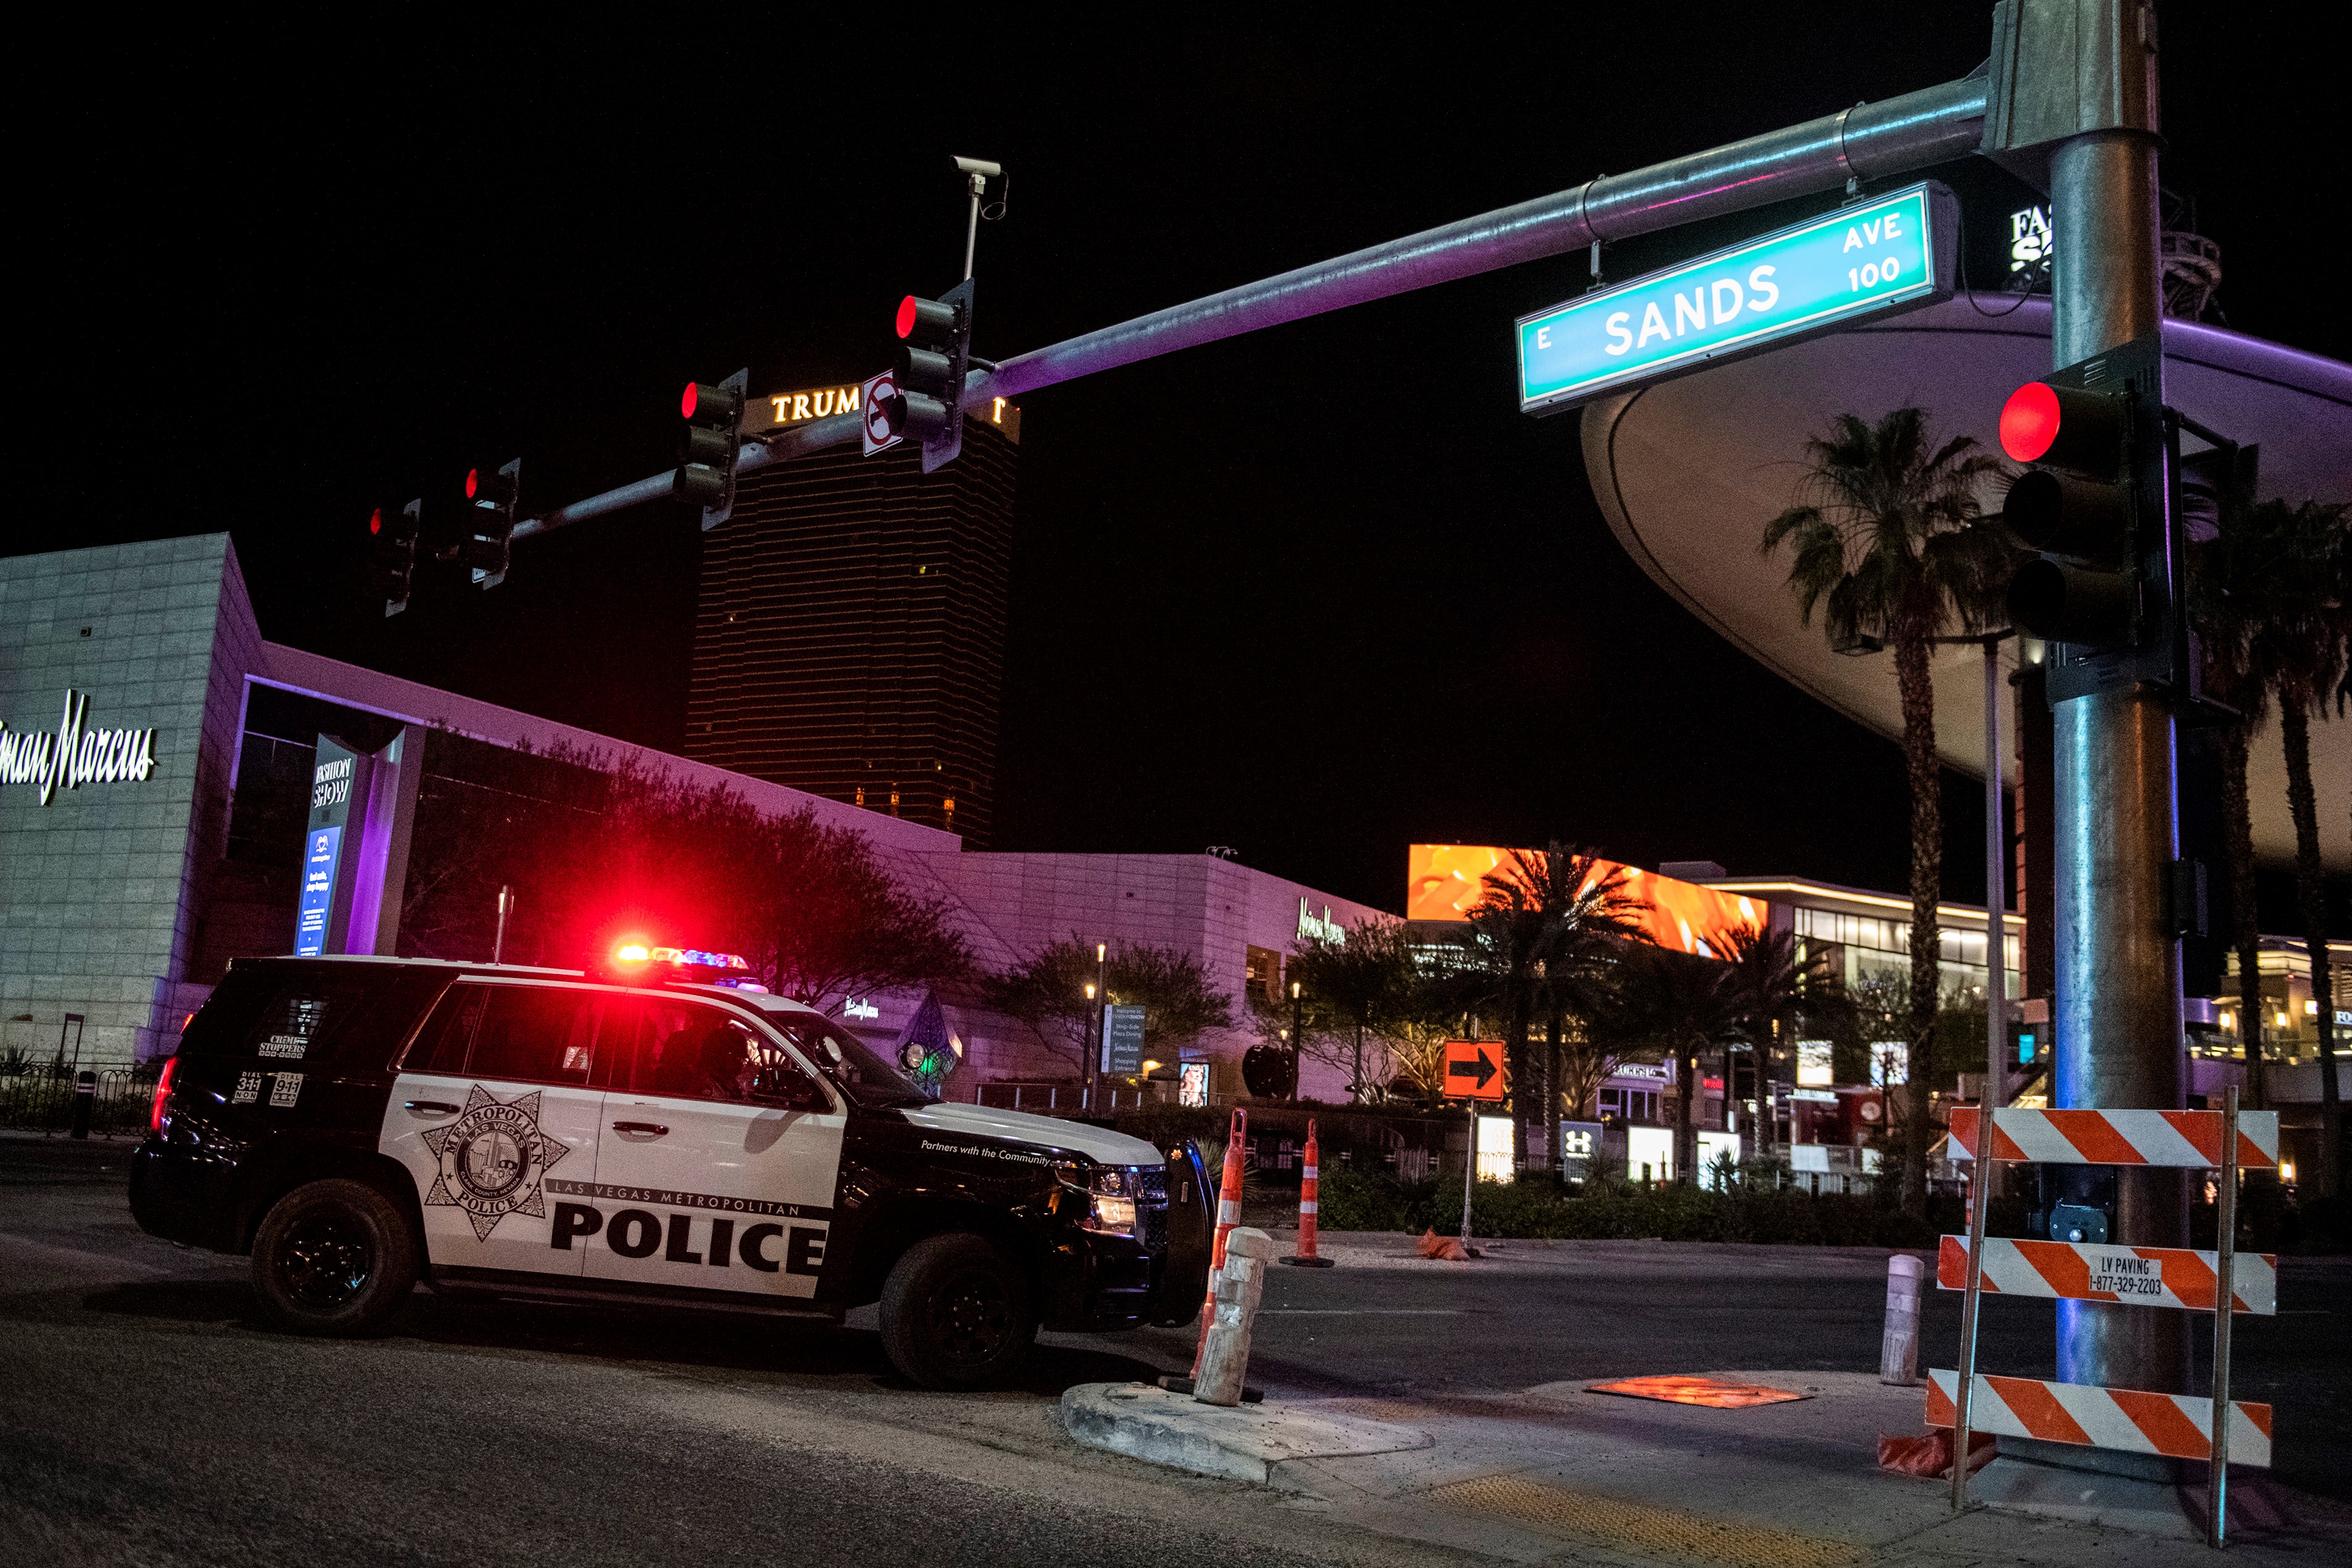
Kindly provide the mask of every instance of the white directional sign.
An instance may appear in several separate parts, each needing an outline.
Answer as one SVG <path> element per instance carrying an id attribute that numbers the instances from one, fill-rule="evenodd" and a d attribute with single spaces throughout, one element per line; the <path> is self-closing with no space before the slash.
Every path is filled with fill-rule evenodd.
<path id="1" fill-rule="evenodd" d="M 1931 183 L 1858 204 L 1712 255 L 1520 319 L 1517 325 L 1520 402 L 1526 413 L 1549 413 L 1639 382 L 1656 379 L 1848 324 L 1858 318 L 1925 306 L 1952 294 L 1958 204 L 1946 188 Z"/>
<path id="2" fill-rule="evenodd" d="M 899 405 L 896 390 L 894 371 L 885 371 L 861 383 L 862 438 L 864 455 L 870 456 L 899 444 L 903 438 L 898 432 L 897 415 Z"/>

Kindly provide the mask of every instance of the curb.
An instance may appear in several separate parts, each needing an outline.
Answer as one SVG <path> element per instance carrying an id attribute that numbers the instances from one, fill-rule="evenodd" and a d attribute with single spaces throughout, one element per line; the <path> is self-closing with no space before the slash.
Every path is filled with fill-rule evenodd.
<path id="1" fill-rule="evenodd" d="M 1079 1443 L 1152 1463 L 1197 1473 L 1261 1484 L 1269 1483 L 1274 1468 L 1286 1462 L 1415 1450 L 1435 1447 L 1432 1435 L 1412 1428 L 1350 1417 L 1309 1415 L 1276 1402 L 1231 1408 L 1209 1406 L 1143 1383 L 1079 1385 L 1066 1391 L 1061 1400 L 1064 1427 Z"/>

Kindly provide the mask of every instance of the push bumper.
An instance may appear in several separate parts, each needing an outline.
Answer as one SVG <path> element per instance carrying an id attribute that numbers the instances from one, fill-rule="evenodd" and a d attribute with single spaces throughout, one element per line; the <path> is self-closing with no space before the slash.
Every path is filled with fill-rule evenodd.
<path id="1" fill-rule="evenodd" d="M 1045 1272 L 1041 1316 L 1045 1327 L 1063 1332 L 1107 1333 L 1137 1327 L 1149 1321 L 1153 1293 L 1165 1270 L 1164 1249 L 1156 1252 L 1138 1239 L 1073 1228 L 1065 1234 L 1049 1257 Z"/>

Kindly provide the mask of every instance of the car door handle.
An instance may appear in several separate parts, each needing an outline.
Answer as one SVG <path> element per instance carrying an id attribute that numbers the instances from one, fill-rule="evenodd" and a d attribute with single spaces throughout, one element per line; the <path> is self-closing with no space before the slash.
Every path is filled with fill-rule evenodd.
<path id="1" fill-rule="evenodd" d="M 612 1124 L 614 1131 L 626 1134 L 636 1134 L 656 1137 L 666 1136 L 669 1129 L 665 1125 L 652 1123 L 634 1121 L 616 1121 Z"/>
<path id="2" fill-rule="evenodd" d="M 405 1103 L 405 1110 L 421 1116 L 456 1115 L 461 1108 L 456 1103 L 436 1101 L 413 1100 Z"/>

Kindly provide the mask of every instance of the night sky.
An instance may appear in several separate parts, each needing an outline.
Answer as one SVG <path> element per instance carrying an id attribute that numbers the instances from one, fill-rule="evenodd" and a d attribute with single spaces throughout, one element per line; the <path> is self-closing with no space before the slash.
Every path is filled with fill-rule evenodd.
<path id="1" fill-rule="evenodd" d="M 995 359 L 1370 243 L 1970 71 L 1987 53 L 1989 5 L 1529 7 L 1376 30 L 1360 11 L 1310 22 L 1095 29 L 964 8 L 954 24 L 851 26 L 848 12 L 681 13 L 613 32 L 587 14 L 431 33 L 339 16 L 335 34 L 207 21 L 191 32 L 121 26 L 58 42 L 48 103 L 21 111 L 16 325 L 30 491 L 0 544 L 7 553 L 230 528 L 270 637 L 670 750 L 680 747 L 700 539 L 691 525 L 650 509 L 520 546 L 509 581 L 492 594 L 444 594 L 386 623 L 364 597 L 364 518 L 415 496 L 451 511 L 466 468 L 522 456 L 525 514 L 650 474 L 673 461 L 677 386 L 751 366 L 754 392 L 856 381 L 886 362 L 896 299 L 956 281 L 965 207 L 951 153 L 1000 160 L 1013 173 L 1007 218 L 982 230 L 976 351 Z M 1386 907 L 1401 907 L 1406 842 L 1580 841 L 1633 862 L 1685 858 L 1898 890 L 1907 873 L 1898 751 L 1752 665 L 1655 590 L 1612 539 L 1586 489 L 1573 418 L 1526 420 L 1512 396 L 1511 319 L 1581 291 L 1581 253 L 1189 352 L 1027 396 L 995 848 L 1184 852 L 1230 843 L 1246 862 Z M 2166 179 L 2223 250 L 2228 321 L 2257 335 L 2352 358 L 2352 323 L 2308 179 L 2346 161 L 2334 60 L 2318 12 L 2170 6 L 2166 16 Z M 1612 249 L 1618 277 L 1828 205 L 1823 199 Z M 1948 787 L 1948 894 L 1979 898 L 1978 785 Z M 1942 171 L 1977 218 L 2005 214 L 2023 189 L 1974 162 Z M 1980 281 L 1998 247 L 1970 235 Z"/>

